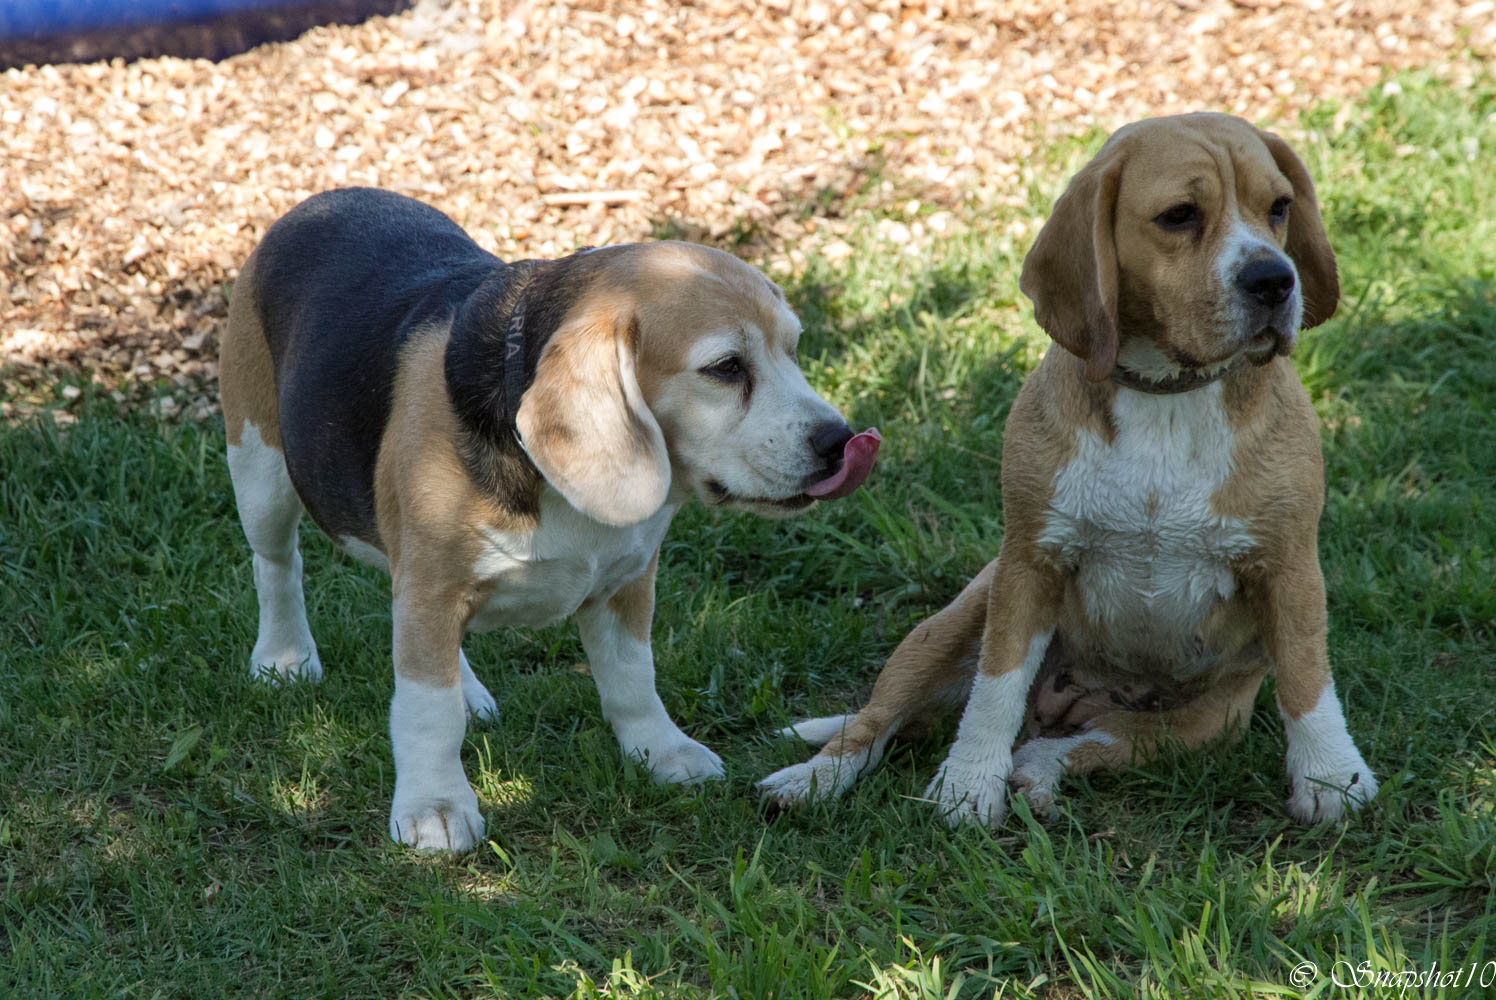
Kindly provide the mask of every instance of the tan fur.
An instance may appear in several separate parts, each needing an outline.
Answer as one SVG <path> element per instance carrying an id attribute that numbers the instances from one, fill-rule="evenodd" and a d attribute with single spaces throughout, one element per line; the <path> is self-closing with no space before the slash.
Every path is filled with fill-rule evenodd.
<path id="1" fill-rule="evenodd" d="M 651 637 L 651 628 L 655 601 L 654 588 L 659 559 L 659 551 L 657 548 L 644 574 L 624 586 L 608 600 L 608 606 L 617 616 L 632 636 L 641 642 L 648 643 Z"/>
<path id="2" fill-rule="evenodd" d="M 1086 376 L 1093 382 L 1104 380 L 1116 364 L 1118 348 L 1118 273 L 1117 251 L 1110 224 L 1115 214 L 1120 175 L 1119 156 L 1104 149 L 1071 183 L 1061 197 L 1049 222 L 1026 258 L 1019 287 L 1034 300 L 1037 321 L 1072 354 L 1086 362 Z"/>
<path id="3" fill-rule="evenodd" d="M 1219 304 L 1200 290 L 1220 286 L 1216 271 L 1231 224 L 1290 254 L 1303 284 L 1305 326 L 1328 319 L 1338 297 L 1336 271 L 1307 172 L 1282 140 L 1226 116 L 1200 115 L 1138 123 L 1118 131 L 1070 184 L 1025 262 L 1021 287 L 1034 300 L 1036 318 L 1056 342 L 1020 392 L 1007 421 L 1002 468 L 1004 532 L 1000 553 L 949 606 L 910 633 L 883 667 L 869 702 L 817 756 L 871 760 L 892 732 L 961 704 L 944 694 L 971 681 L 980 636 L 980 672 L 995 678 L 1021 667 L 1033 638 L 1054 627 L 1056 635 L 1031 691 L 1024 737 L 1092 731 L 1111 738 L 1081 744 L 1064 762 L 1067 771 L 1124 766 L 1155 751 L 1167 737 L 1194 749 L 1246 720 L 1264 676 L 1276 668 L 1279 703 L 1286 717 L 1298 718 L 1315 708 L 1330 681 L 1323 582 L 1315 548 L 1323 485 L 1318 422 L 1307 394 L 1286 359 L 1228 374 L 1220 391 L 1235 445 L 1232 473 L 1211 501 L 1212 512 L 1242 521 L 1255 544 L 1232 568 L 1239 588 L 1201 621 L 1196 642 L 1219 655 L 1219 664 L 1196 678 L 1176 680 L 1112 661 L 1107 632 L 1090 619 L 1078 589 L 1038 540 L 1047 523 L 1058 473 L 1072 461 L 1080 429 L 1110 445 L 1116 387 L 1105 381 L 1117 362 L 1119 337 L 1148 336 L 1167 357 L 1213 363 L 1231 355 Z M 1179 201 L 1186 188 L 1213 221 L 1192 245 L 1152 222 Z M 1294 197 L 1287 226 L 1267 222 L 1267 206 L 1288 193 Z M 765 786 L 802 789 L 775 776 Z"/>
<path id="4" fill-rule="evenodd" d="M 455 445 L 457 423 L 448 400 L 443 375 L 443 358 L 447 340 L 445 327 L 435 327 L 413 336 L 402 353 L 389 424 L 375 470 L 376 507 L 381 547 L 389 559 L 396 609 L 396 668 L 402 675 L 442 687 L 457 682 L 457 653 L 463 629 L 483 592 L 483 583 L 471 573 L 481 541 L 475 526 L 485 525 L 511 531 L 534 531 L 535 519 L 516 515 L 485 499 L 466 474 Z M 410 633 L 410 656 L 402 658 L 399 652 L 402 633 Z"/>
<path id="5" fill-rule="evenodd" d="M 241 270 L 230 305 L 227 327 L 220 343 L 221 399 L 228 443 L 233 446 L 241 445 L 243 428 L 246 422 L 256 427 L 264 444 L 279 450 L 282 446 L 279 427 L 274 368 L 267 341 L 255 306 L 248 291 L 253 285 L 253 253 Z"/>
<path id="6" fill-rule="evenodd" d="M 572 310 L 541 355 L 534 380 L 519 409 L 517 423 L 528 454 L 548 480 L 578 509 L 606 523 L 625 525 L 641 521 L 664 503 L 672 478 L 665 441 L 643 397 L 635 375 L 640 337 L 633 297 L 607 288 Z"/>

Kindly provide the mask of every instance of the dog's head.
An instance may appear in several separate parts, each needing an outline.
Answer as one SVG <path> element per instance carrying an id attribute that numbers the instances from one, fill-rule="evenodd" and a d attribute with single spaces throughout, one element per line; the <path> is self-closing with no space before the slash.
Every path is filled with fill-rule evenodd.
<path id="1" fill-rule="evenodd" d="M 1232 116 L 1206 113 L 1145 120 L 1119 129 L 1069 184 L 1024 262 L 1020 288 L 1034 301 L 1036 320 L 1058 343 L 1084 361 L 1091 381 L 1107 379 L 1119 362 L 1137 374 L 1154 380 L 1211 372 L 1246 357 L 1260 364 L 1291 351 L 1299 329 L 1315 326 L 1333 316 L 1339 296 L 1336 262 L 1322 225 L 1309 172 L 1285 141 Z"/>
<path id="2" fill-rule="evenodd" d="M 847 446 L 854 434 L 837 411 L 811 390 L 795 358 L 801 325 L 776 286 L 755 269 L 721 251 L 687 243 L 661 242 L 597 249 L 571 260 L 583 261 L 555 331 L 539 358 L 534 379 L 518 408 L 517 423 L 525 449 L 547 480 L 581 511 L 605 523 L 631 524 L 650 516 L 671 496 L 695 491 L 706 503 L 783 517 L 810 507 L 818 485 L 835 481 L 840 496 L 861 481 L 873 459 Z"/>

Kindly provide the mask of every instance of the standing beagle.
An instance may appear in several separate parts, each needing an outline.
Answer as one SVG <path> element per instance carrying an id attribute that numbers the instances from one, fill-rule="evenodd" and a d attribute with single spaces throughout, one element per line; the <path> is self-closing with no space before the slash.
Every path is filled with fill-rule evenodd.
<path id="1" fill-rule="evenodd" d="M 220 358 L 230 475 L 251 549 L 261 616 L 250 672 L 268 680 L 320 678 L 322 669 L 304 609 L 296 529 L 303 509 L 350 554 L 388 569 L 392 577 L 395 686 L 389 721 L 396 769 L 390 835 L 417 848 L 468 850 L 485 828 L 459 757 L 467 713 L 491 718 L 496 701 L 473 674 L 460 648 L 463 632 L 505 625 L 542 625 L 575 614 L 605 715 L 627 754 L 642 759 L 660 781 L 693 782 L 723 775 L 720 758 L 674 725 L 655 691 L 650 631 L 658 550 L 674 511 L 694 492 L 709 504 L 783 517 L 854 491 L 872 467 L 877 432 L 854 436 L 837 412 L 810 389 L 794 358 L 801 327 L 777 286 L 723 251 L 677 242 L 612 246 L 551 261 L 500 262 L 437 210 L 390 192 L 351 188 L 312 196 L 271 227 L 237 279 Z"/>
<path id="2" fill-rule="evenodd" d="M 1348 733 L 1328 663 L 1325 590 L 1315 547 L 1324 486 L 1319 429 L 1311 401 L 1287 359 L 1300 330 L 1328 320 L 1340 297 L 1336 267 L 1306 169 L 1285 141 L 1232 116 L 1199 114 L 1142 121 L 1120 129 L 1068 186 L 1025 260 L 1020 284 L 1054 345 L 1022 388 L 1006 424 L 1002 471 L 1004 533 L 1000 553 L 949 606 L 916 628 L 887 660 L 867 705 L 857 714 L 804 721 L 788 730 L 824 748 L 808 762 L 782 769 L 760 783 L 781 804 L 839 794 L 879 759 L 894 732 L 964 705 L 955 743 L 927 792 L 951 821 L 1001 822 L 1010 784 L 1040 812 L 1050 812 L 1062 773 L 1126 765 L 1172 739 L 1192 749 L 1247 720 L 1260 685 L 1271 670 L 1286 731 L 1291 815 L 1306 823 L 1338 818 L 1373 797 L 1378 784 Z"/>

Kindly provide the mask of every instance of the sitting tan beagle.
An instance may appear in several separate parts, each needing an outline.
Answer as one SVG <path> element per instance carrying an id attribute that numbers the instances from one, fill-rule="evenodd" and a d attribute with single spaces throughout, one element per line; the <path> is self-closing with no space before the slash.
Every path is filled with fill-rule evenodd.
<path id="1" fill-rule="evenodd" d="M 1025 260 L 1020 284 L 1054 345 L 1021 389 L 1007 421 L 1002 466 L 1004 533 L 1000 553 L 948 607 L 916 628 L 887 660 L 866 707 L 854 715 L 804 721 L 788 730 L 823 748 L 812 760 L 771 774 L 760 787 L 780 804 L 839 794 L 879 759 L 894 733 L 964 705 L 955 743 L 927 792 L 952 821 L 1001 822 L 1010 783 L 1040 813 L 1051 812 L 1061 773 L 1124 766 L 1171 740 L 1192 749 L 1247 720 L 1263 678 L 1275 670 L 1277 701 L 1286 726 L 1290 813 L 1305 823 L 1337 818 L 1373 797 L 1378 783 L 1349 736 L 1330 672 L 1324 585 L 1315 547 L 1324 486 L 1318 423 L 1307 394 L 1287 358 L 1301 328 L 1325 322 L 1337 308 L 1339 279 L 1307 171 L 1286 142 L 1230 115 L 1199 114 L 1143 121 L 1120 129 L 1068 186 Z"/>
<path id="2" fill-rule="evenodd" d="M 722 775 L 721 760 L 674 725 L 655 691 L 650 632 L 658 551 L 674 511 L 695 492 L 709 504 L 782 517 L 854 491 L 870 471 L 877 432 L 855 435 L 835 410 L 810 389 L 794 358 L 801 327 L 780 290 L 758 272 L 724 252 L 674 241 L 594 249 L 553 261 L 500 262 L 437 210 L 390 192 L 354 188 L 312 196 L 271 227 L 237 278 L 221 354 L 221 387 L 236 504 L 251 547 L 261 616 L 250 669 L 258 677 L 319 679 L 322 670 L 304 610 L 296 526 L 304 510 L 350 554 L 387 568 L 392 576 L 395 690 L 389 719 L 396 771 L 390 835 L 418 848 L 467 850 L 485 827 L 460 759 L 466 713 L 490 718 L 496 703 L 470 669 L 460 648 L 463 632 L 505 625 L 541 625 L 575 614 L 605 715 L 626 753 L 643 760 L 659 781 L 692 782 Z"/>

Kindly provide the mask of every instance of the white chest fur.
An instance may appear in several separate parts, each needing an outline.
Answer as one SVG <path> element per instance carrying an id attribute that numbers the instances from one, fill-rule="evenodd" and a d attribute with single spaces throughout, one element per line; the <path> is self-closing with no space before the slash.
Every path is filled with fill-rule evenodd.
<path id="1" fill-rule="evenodd" d="M 548 486 L 540 499 L 540 528 L 532 533 L 512 533 L 484 527 L 484 546 L 472 570 L 477 578 L 493 585 L 492 594 L 468 624 L 471 631 L 484 631 L 501 626 L 538 626 L 557 621 L 574 613 L 587 598 L 608 596 L 644 571 L 664 537 L 675 508 L 669 503 L 644 522 L 625 527 L 607 526 L 578 512 Z"/>
<path id="2" fill-rule="evenodd" d="M 1187 671 L 1198 659 L 1191 653 L 1200 621 L 1219 601 L 1233 596 L 1236 586 L 1229 562 L 1254 546 L 1244 522 L 1213 513 L 1211 499 L 1231 473 L 1234 441 L 1217 383 L 1185 394 L 1155 396 L 1119 388 L 1113 408 L 1116 436 L 1110 444 L 1090 430 L 1077 430 L 1075 457 L 1055 476 L 1053 500 L 1040 543 L 1073 572 L 1088 618 L 1105 632 L 1108 644 L 1119 657 L 1138 654 L 1168 661 Z"/>

